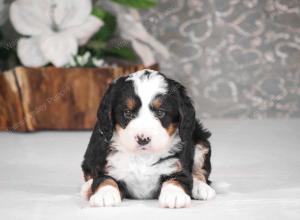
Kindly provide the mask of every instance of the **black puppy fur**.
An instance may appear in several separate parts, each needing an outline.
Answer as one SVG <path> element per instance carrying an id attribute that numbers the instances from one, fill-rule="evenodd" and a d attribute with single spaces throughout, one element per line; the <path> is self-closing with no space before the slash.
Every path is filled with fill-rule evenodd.
<path id="1" fill-rule="evenodd" d="M 160 73 L 165 79 L 168 85 L 168 92 L 165 98 L 172 108 L 168 111 L 173 115 L 168 119 L 162 120 L 162 126 L 167 126 L 170 122 L 178 124 L 178 129 L 181 140 L 182 150 L 172 156 L 180 159 L 182 170 L 167 176 L 161 176 L 160 179 L 161 184 L 167 180 L 174 179 L 180 183 L 190 197 L 193 184 L 193 173 L 195 145 L 200 142 L 207 150 L 204 160 L 203 167 L 199 167 L 206 172 L 204 172 L 205 179 L 208 184 L 211 182 L 208 180 L 211 170 L 210 155 L 211 157 L 210 143 L 207 139 L 211 136 L 210 132 L 203 128 L 202 124 L 195 118 L 195 111 L 191 100 L 187 95 L 185 88 L 179 83 L 167 77 Z M 97 115 L 97 121 L 91 136 L 89 144 L 86 151 L 82 165 L 82 169 L 86 180 L 93 178 L 92 189 L 93 193 L 101 183 L 106 179 L 110 178 L 114 179 L 113 177 L 106 175 L 105 168 L 107 156 L 111 150 L 110 146 L 113 133 L 117 122 L 122 126 L 126 126 L 127 122 L 122 120 L 118 111 L 118 105 L 119 99 L 128 96 L 135 97 L 132 81 L 125 81 L 129 76 L 124 76 L 115 81 L 110 85 L 105 94 L 99 107 Z M 115 180 L 118 185 L 123 197 L 132 198 L 124 182 Z M 153 198 L 158 198 L 159 188 L 157 193 L 153 194 Z M 161 158 L 158 162 L 169 158 Z M 147 76 L 147 70 L 144 75 Z"/>

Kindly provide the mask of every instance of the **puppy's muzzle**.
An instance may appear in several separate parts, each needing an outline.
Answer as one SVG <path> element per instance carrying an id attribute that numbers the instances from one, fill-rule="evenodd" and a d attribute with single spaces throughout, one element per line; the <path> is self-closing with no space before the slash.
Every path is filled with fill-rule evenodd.
<path id="1" fill-rule="evenodd" d="M 139 136 L 135 136 L 137 137 L 135 138 L 137 142 L 140 146 L 144 146 L 148 144 L 149 142 L 150 144 L 151 138 L 150 137 L 146 137 L 143 135 L 137 135 Z"/>

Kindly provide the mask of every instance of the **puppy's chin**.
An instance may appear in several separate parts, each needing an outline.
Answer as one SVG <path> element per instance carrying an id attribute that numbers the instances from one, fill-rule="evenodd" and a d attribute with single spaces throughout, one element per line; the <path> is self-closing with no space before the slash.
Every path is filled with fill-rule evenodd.
<path id="1" fill-rule="evenodd" d="M 129 153 L 138 155 L 155 154 L 163 153 L 169 150 L 168 147 L 169 146 L 164 146 L 154 147 L 150 145 L 148 146 L 130 145 L 125 144 L 117 146 L 117 150 Z"/>
<path id="2" fill-rule="evenodd" d="M 167 147 L 161 147 L 145 146 L 137 146 L 133 151 L 132 149 L 132 153 L 139 154 L 144 154 L 142 155 L 149 154 L 153 154 L 162 153 L 168 150 Z"/>
<path id="3" fill-rule="evenodd" d="M 172 143 L 172 138 L 160 142 L 153 141 L 153 143 L 150 143 L 144 146 L 139 146 L 132 136 L 130 139 L 128 136 L 122 134 L 122 132 L 115 132 L 115 133 L 112 139 L 112 145 L 116 150 L 127 153 L 139 155 L 154 154 L 158 154 L 167 152 L 170 148 L 170 143 Z"/>

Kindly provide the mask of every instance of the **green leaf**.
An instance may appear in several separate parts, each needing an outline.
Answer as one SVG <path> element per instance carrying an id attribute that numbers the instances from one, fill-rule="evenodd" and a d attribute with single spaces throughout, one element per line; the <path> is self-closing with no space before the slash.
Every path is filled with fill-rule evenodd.
<path id="1" fill-rule="evenodd" d="M 92 14 L 100 19 L 104 22 L 104 24 L 101 28 L 92 38 L 92 40 L 96 40 L 107 41 L 114 35 L 117 25 L 116 18 L 115 16 L 99 7 L 93 7 Z"/>
<path id="2" fill-rule="evenodd" d="M 106 43 L 100 39 L 99 40 L 97 39 L 93 39 L 91 40 L 83 47 L 89 49 L 93 51 L 95 51 L 103 49 L 105 46 L 106 48 Z"/>
<path id="3" fill-rule="evenodd" d="M 120 4 L 121 4 L 131 7 L 143 9 L 151 8 L 155 6 L 156 6 L 157 2 L 157 0 L 111 0 Z"/>
<path id="4" fill-rule="evenodd" d="M 121 48 L 105 48 L 103 51 L 104 55 L 106 56 L 110 56 L 119 58 L 124 59 L 131 61 L 137 61 L 138 57 L 134 51 L 131 47 L 123 47 Z"/>
<path id="5" fill-rule="evenodd" d="M 4 35 L 3 37 L 2 29 L 0 27 L 0 70 L 3 70 L 12 68 L 18 64 L 20 63 L 20 62 L 17 56 L 15 48 L 17 40 L 15 39 L 5 39 Z"/>

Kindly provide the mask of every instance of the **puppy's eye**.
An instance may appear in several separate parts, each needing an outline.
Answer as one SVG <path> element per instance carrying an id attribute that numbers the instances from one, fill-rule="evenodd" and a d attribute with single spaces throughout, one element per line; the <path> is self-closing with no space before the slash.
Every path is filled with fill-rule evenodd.
<path id="1" fill-rule="evenodd" d="M 134 117 L 134 113 L 130 110 L 126 109 L 125 111 L 124 109 L 123 115 L 124 113 L 124 117 L 128 119 L 132 119 Z"/>
<path id="2" fill-rule="evenodd" d="M 156 117 L 161 118 L 163 118 L 166 114 L 166 112 L 162 110 L 159 110 L 155 111 L 155 113 Z"/>

